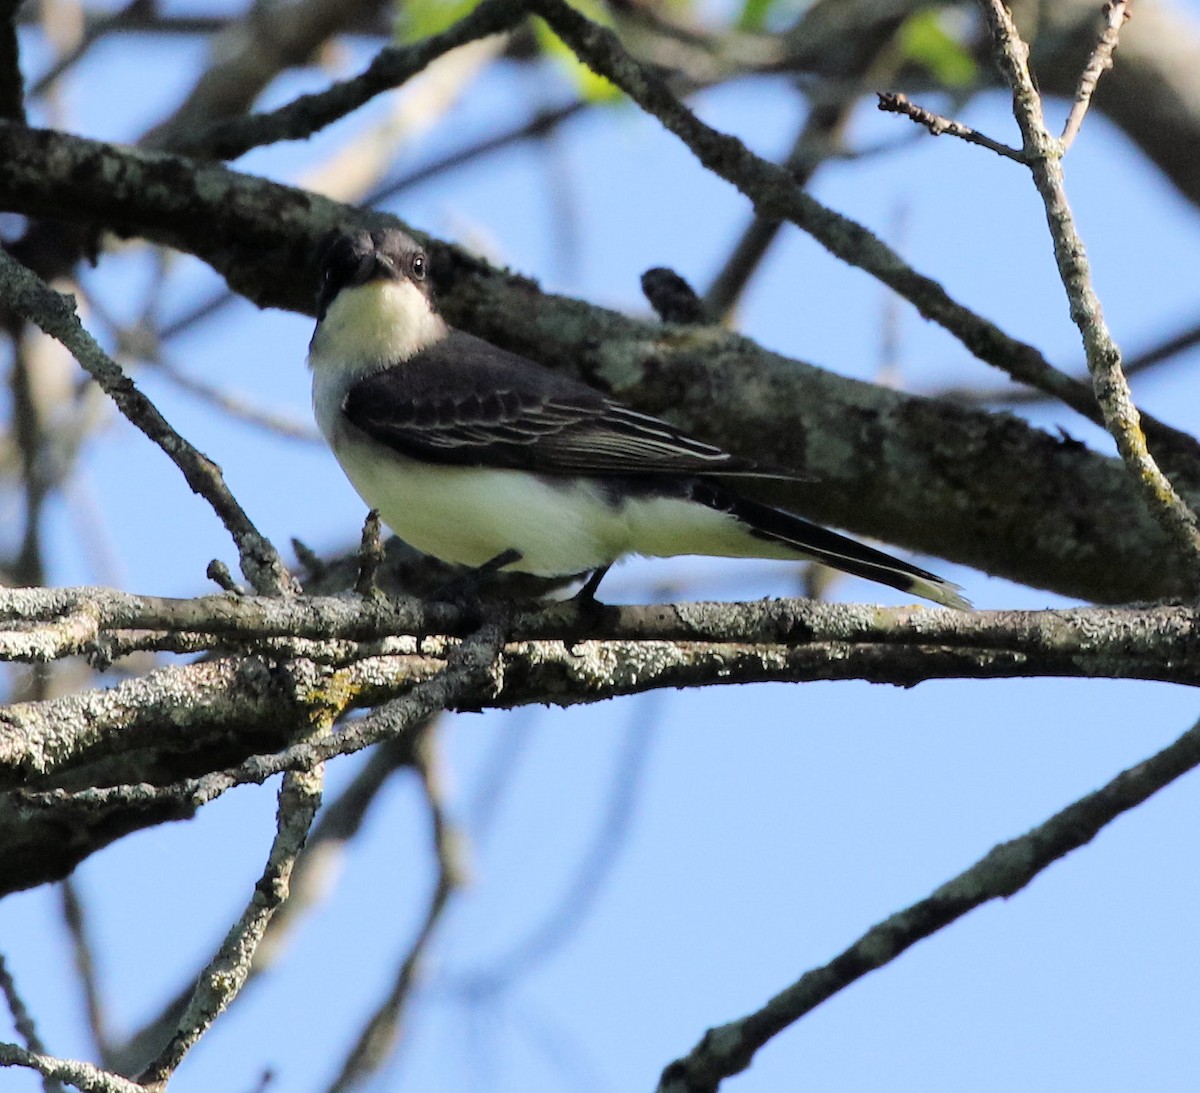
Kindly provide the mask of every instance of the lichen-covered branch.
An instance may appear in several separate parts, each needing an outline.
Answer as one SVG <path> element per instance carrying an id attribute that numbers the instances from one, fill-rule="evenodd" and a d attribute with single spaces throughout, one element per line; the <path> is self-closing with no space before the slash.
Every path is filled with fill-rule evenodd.
<path id="1" fill-rule="evenodd" d="M 111 688 L 0 708 L 0 841 L 6 848 L 0 893 L 61 876 L 80 859 L 128 831 L 185 816 L 234 786 L 305 768 L 394 736 L 441 709 L 509 707 L 535 703 L 580 704 L 662 688 L 752 682 L 860 679 L 906 686 L 933 679 L 1034 677 L 1129 678 L 1200 684 L 1200 612 L 1183 605 L 1033 612 L 960 612 L 787 601 L 610 608 L 593 620 L 564 605 L 524 611 L 501 606 L 487 623 L 498 651 L 495 659 L 472 633 L 476 621 L 442 605 L 326 597 L 205 597 L 192 602 L 83 590 L 5 590 L 0 597 L 0 644 L 11 654 L 62 655 L 57 613 L 90 620 L 87 636 L 73 635 L 68 651 L 111 650 L 125 625 L 131 634 L 162 632 L 166 625 L 193 627 L 194 649 L 219 648 L 223 654 L 197 663 L 164 667 Z M 316 739 L 299 739 L 296 731 L 318 711 L 332 719 L 362 707 L 377 707 L 371 715 Z M 72 839 L 61 840 L 61 818 L 70 813 Z M 446 675 L 446 664 L 475 665 Z"/>
<path id="2" fill-rule="evenodd" d="M 1014 113 L 1023 137 L 1024 155 L 1045 208 L 1059 274 L 1069 301 L 1071 317 L 1080 331 L 1096 400 L 1105 424 L 1153 516 L 1159 521 L 1183 558 L 1191 592 L 1200 589 L 1200 523 L 1153 458 L 1121 362 L 1120 351 L 1111 335 L 1093 284 L 1085 249 L 1067 199 L 1061 161 L 1064 149 L 1046 127 L 1041 101 L 1028 66 L 1029 52 L 1002 0 L 981 0 L 982 11 L 995 39 L 997 64 L 1012 90 Z"/>
<path id="3" fill-rule="evenodd" d="M 798 467 L 817 477 L 817 484 L 780 484 L 770 487 L 770 499 L 824 522 L 971 564 L 1018 581 L 1105 603 L 1183 594 L 1187 579 L 1163 532 L 1145 511 L 1119 464 L 1002 415 L 986 414 L 859 383 L 765 351 L 747 339 L 710 327 L 675 328 L 641 322 L 551 294 L 432 240 L 445 312 L 455 324 L 554 367 L 566 368 L 643 410 L 659 414 L 734 451 L 751 450 L 767 462 Z M 316 245 L 335 224 L 377 225 L 377 218 L 291 188 L 208 164 L 0 123 L 0 205 L 19 211 L 132 225 L 144 236 L 195 253 L 227 277 L 233 286 L 262 306 L 312 309 Z M 1200 448 L 1191 437 L 1143 421 L 1161 459 L 1192 482 L 1200 484 Z"/>
<path id="4" fill-rule="evenodd" d="M 0 1067 L 20 1067 L 32 1070 L 49 1078 L 69 1084 L 86 1093 L 145 1093 L 145 1087 L 134 1081 L 124 1078 L 85 1062 L 59 1058 L 27 1050 L 13 1044 L 0 1042 Z"/>

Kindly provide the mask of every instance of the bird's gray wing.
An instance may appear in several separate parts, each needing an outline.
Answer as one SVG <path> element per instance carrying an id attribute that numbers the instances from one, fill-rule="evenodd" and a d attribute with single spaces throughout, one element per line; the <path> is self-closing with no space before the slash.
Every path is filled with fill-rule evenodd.
<path id="1" fill-rule="evenodd" d="M 413 459 L 448 465 L 500 467 L 551 475 L 616 475 L 705 474 L 797 478 L 801 476 L 760 466 L 689 436 L 665 422 L 621 405 L 598 391 L 456 330 L 443 341 L 412 358 L 372 373 L 351 386 L 342 408 L 349 422 L 377 442 Z"/>

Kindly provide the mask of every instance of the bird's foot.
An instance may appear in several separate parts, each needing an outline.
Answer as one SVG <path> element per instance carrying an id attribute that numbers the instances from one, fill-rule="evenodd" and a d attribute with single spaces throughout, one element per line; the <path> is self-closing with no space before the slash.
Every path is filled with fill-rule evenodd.
<path id="1" fill-rule="evenodd" d="M 592 572 L 585 582 L 574 596 L 567 602 L 574 606 L 581 619 L 587 622 L 595 622 L 606 609 L 606 605 L 597 599 L 596 593 L 601 582 L 612 565 L 605 565 Z"/>
<path id="2" fill-rule="evenodd" d="M 474 618 L 482 617 L 482 592 L 492 576 L 501 569 L 520 560 L 522 556 L 520 551 L 508 549 L 478 567 L 465 569 L 431 593 L 431 599 L 450 604 Z"/>

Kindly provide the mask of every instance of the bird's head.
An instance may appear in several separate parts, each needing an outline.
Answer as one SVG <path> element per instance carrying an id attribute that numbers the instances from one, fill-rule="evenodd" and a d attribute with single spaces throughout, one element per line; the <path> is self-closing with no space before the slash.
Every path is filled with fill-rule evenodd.
<path id="1" fill-rule="evenodd" d="M 325 244 L 320 261 L 320 282 L 317 297 L 318 322 L 311 350 L 368 366 L 407 360 L 446 335 L 447 327 L 438 313 L 429 275 L 429 260 L 423 248 L 403 231 L 389 228 L 336 234 Z"/>

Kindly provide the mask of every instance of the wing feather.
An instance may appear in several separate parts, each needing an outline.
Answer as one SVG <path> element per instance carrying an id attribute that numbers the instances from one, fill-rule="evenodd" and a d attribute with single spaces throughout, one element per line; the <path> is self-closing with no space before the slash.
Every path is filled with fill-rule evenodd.
<path id="1" fill-rule="evenodd" d="M 454 330 L 444 341 L 410 359 L 372 373 L 351 386 L 342 408 L 349 422 L 379 443 L 409 457 L 435 463 L 520 469 L 543 474 L 645 475 L 669 473 L 724 474 L 795 478 L 801 476 L 760 466 L 686 434 L 658 418 L 627 408 L 593 389 L 463 333 Z"/>

